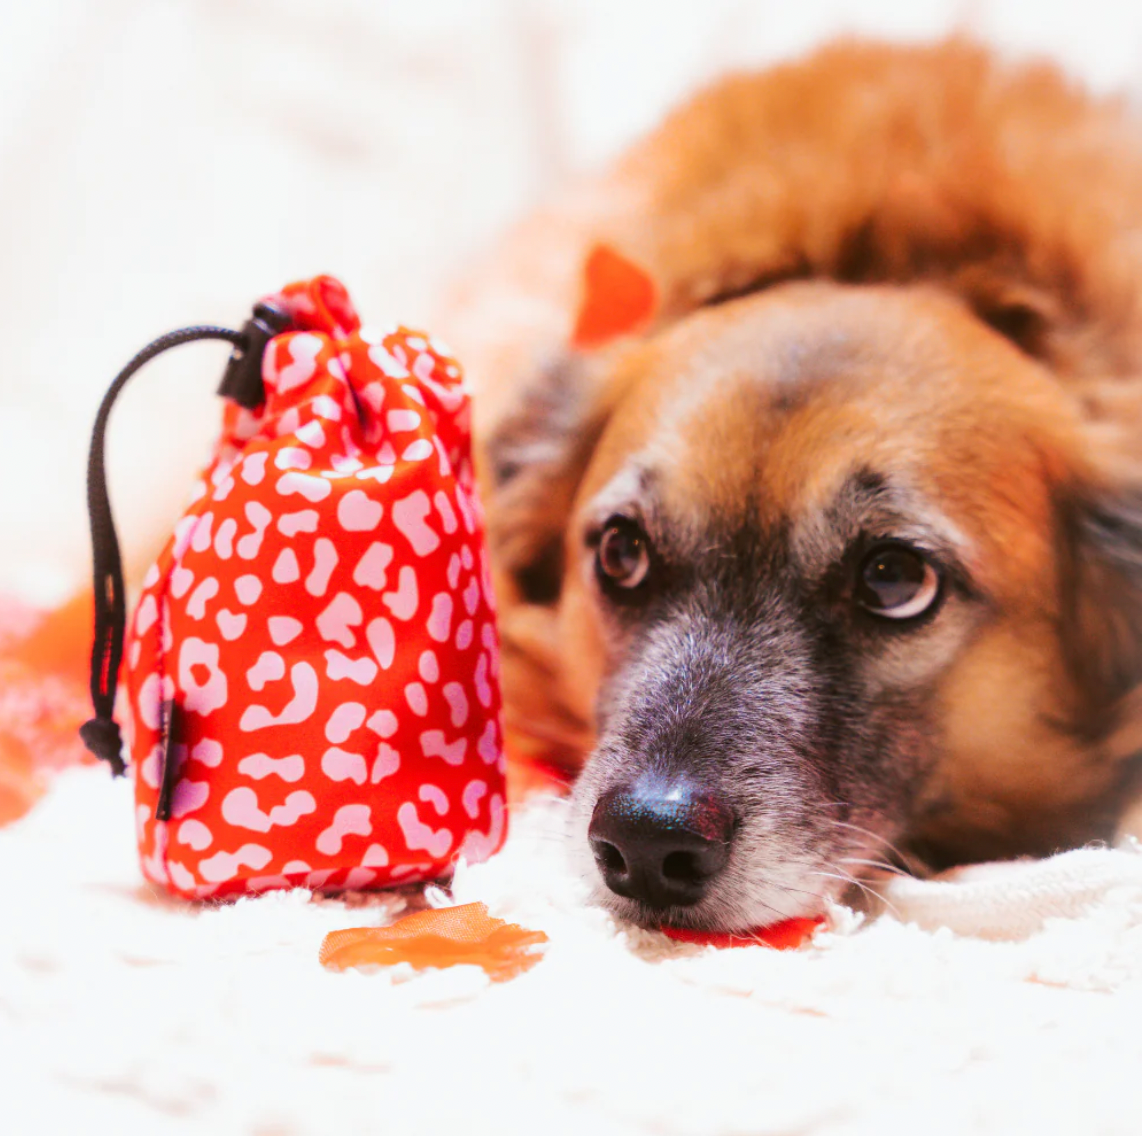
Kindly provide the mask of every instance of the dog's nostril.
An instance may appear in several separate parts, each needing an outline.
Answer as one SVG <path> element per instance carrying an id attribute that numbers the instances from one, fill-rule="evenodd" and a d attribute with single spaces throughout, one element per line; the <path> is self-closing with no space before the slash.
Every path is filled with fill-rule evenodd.
<path id="1" fill-rule="evenodd" d="M 595 856 L 607 873 L 626 873 L 627 866 L 624 858 L 616 846 L 608 842 L 599 841 L 595 843 Z"/>
<path id="2" fill-rule="evenodd" d="M 662 868 L 663 875 L 667 880 L 685 884 L 696 884 L 701 882 L 707 874 L 701 870 L 698 858 L 693 853 L 682 851 L 676 851 L 668 854 L 663 861 Z"/>

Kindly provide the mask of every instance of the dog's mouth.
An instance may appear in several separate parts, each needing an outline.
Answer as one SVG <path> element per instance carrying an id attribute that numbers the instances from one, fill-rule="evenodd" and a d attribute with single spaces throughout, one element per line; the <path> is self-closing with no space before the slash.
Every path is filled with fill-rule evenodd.
<path id="1" fill-rule="evenodd" d="M 673 905 L 665 908 L 617 894 L 600 878 L 593 895 L 595 902 L 605 907 L 620 920 L 647 929 L 660 930 L 676 938 L 701 940 L 705 937 L 729 936 L 747 939 L 763 939 L 767 932 L 795 924 L 810 925 L 824 921 L 831 902 L 845 900 L 845 887 L 815 891 L 801 889 L 775 902 L 760 897 L 758 888 L 747 889 L 744 893 L 736 893 L 732 886 L 724 887 L 707 899 L 692 905 Z"/>

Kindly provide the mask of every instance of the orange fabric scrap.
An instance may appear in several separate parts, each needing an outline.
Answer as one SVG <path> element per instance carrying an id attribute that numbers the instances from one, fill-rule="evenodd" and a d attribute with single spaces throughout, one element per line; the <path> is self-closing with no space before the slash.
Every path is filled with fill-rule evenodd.
<path id="1" fill-rule="evenodd" d="M 0 596 L 0 825 L 16 820 L 27 812 L 46 789 L 50 773 L 86 759 L 76 731 L 90 711 L 86 698 L 85 676 L 92 624 L 92 598 L 89 590 L 57 610 L 45 614 L 29 608 L 8 597 Z"/>
<path id="2" fill-rule="evenodd" d="M 641 330 L 653 317 L 658 303 L 657 290 L 653 280 L 645 271 L 606 245 L 597 245 L 589 254 L 584 267 L 583 295 L 572 337 L 573 346 L 582 350 L 590 350 L 605 346 L 615 338 Z"/>
<path id="3" fill-rule="evenodd" d="M 319 956 L 320 962 L 329 969 L 338 970 L 363 966 L 386 966 L 408 963 L 418 970 L 463 965 L 478 965 L 495 981 L 504 981 L 517 976 L 537 964 L 542 956 L 533 948 L 548 941 L 546 935 L 488 915 L 487 907 L 481 902 L 449 908 L 424 911 L 405 917 L 386 927 L 356 927 L 332 932 L 325 937 Z"/>

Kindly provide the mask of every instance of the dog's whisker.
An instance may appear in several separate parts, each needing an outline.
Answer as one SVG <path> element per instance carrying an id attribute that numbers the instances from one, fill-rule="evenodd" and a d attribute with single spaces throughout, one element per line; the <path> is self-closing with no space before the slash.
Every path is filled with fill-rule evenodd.
<path id="1" fill-rule="evenodd" d="M 758 899 L 753 899 L 752 903 L 757 906 L 761 907 L 777 916 L 778 920 L 783 921 L 792 917 L 789 914 L 783 911 L 769 903 Z"/>
<path id="2" fill-rule="evenodd" d="M 883 871 L 902 878 L 910 878 L 910 873 L 895 865 L 880 861 L 849 857 L 844 857 L 837 862 L 844 864 L 856 864 Z"/>
<path id="3" fill-rule="evenodd" d="M 829 820 L 829 824 L 834 827 L 848 829 L 882 844 L 898 858 L 903 864 L 908 864 L 913 858 L 899 848 L 886 837 L 867 828 L 847 821 Z"/>
<path id="4" fill-rule="evenodd" d="M 899 919 L 901 914 L 892 902 L 857 878 L 845 872 L 841 869 L 839 874 L 820 871 L 816 871 L 812 874 L 828 878 L 832 878 L 859 888 L 867 895 L 878 903 L 882 903 Z"/>
<path id="5" fill-rule="evenodd" d="M 828 878 L 836 879 L 859 888 L 870 895 L 876 895 L 875 891 L 867 883 L 836 865 L 837 870 L 831 873 L 821 870 L 817 870 L 814 874 Z"/>

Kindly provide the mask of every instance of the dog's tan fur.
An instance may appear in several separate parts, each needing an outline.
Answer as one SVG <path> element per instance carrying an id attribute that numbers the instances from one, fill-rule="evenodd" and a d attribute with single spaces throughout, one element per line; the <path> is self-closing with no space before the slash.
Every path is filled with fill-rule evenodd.
<path id="1" fill-rule="evenodd" d="M 539 748 L 578 765 L 594 743 L 596 693 L 617 659 L 585 565 L 582 536 L 594 498 L 631 454 L 651 445 L 673 471 L 661 491 L 694 526 L 754 503 L 808 535 L 845 472 L 872 459 L 916 483 L 960 534 L 987 618 L 950 611 L 958 646 L 932 673 L 942 749 L 908 839 L 953 859 L 1047 849 L 1105 833 L 1134 787 L 1142 722 L 1137 693 L 1142 586 L 1121 563 L 1065 538 L 1067 509 L 1142 493 L 1142 151 L 1136 127 L 1118 104 L 1093 101 L 1046 65 L 1010 65 L 963 41 L 922 48 L 846 43 L 762 74 L 732 77 L 697 97 L 609 170 L 521 226 L 458 300 L 444 329 L 475 380 L 478 436 L 499 594 L 508 720 L 520 749 Z M 588 359 L 568 350 L 583 260 L 596 241 L 611 245 L 651 274 L 661 299 L 653 327 Z M 529 603 L 519 581 L 540 560 L 562 575 L 557 594 Z M 924 638 L 876 660 L 886 672 L 927 666 Z M 505 440 L 535 455 L 519 475 L 498 483 L 494 473 Z M 817 364 L 831 381 L 782 393 L 784 359 L 802 376 Z"/>

